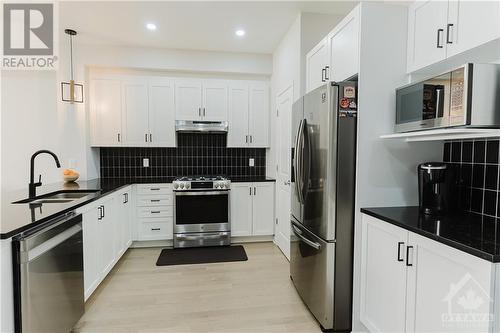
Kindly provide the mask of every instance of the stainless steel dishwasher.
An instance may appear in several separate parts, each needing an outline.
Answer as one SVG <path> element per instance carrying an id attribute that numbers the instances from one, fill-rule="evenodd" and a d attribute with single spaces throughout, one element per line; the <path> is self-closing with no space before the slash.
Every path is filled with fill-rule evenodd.
<path id="1" fill-rule="evenodd" d="M 27 231 L 17 236 L 13 240 L 15 328 L 16 332 L 70 332 L 84 313 L 83 250 L 82 216 L 71 212 Z"/>

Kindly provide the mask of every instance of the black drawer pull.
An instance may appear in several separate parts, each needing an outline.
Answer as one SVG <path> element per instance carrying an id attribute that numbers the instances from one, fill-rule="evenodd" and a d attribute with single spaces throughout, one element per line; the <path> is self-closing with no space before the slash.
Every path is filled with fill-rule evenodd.
<path id="1" fill-rule="evenodd" d="M 161 211 L 151 211 L 152 214 L 157 214 L 161 213 Z"/>
<path id="2" fill-rule="evenodd" d="M 158 191 L 161 189 L 159 188 L 152 188 L 149 190 L 154 191 Z"/>
<path id="3" fill-rule="evenodd" d="M 160 200 L 158 199 L 151 199 L 151 202 L 160 202 Z"/>
<path id="4" fill-rule="evenodd" d="M 152 231 L 159 231 L 162 229 L 160 228 L 151 228 Z"/>

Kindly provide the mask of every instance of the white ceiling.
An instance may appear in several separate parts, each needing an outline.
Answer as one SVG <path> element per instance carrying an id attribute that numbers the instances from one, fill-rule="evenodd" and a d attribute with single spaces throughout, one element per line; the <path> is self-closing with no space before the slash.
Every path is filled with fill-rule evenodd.
<path id="1" fill-rule="evenodd" d="M 205 50 L 235 52 L 261 53 L 268 54 L 272 53 L 300 11 L 307 12 L 341 15 L 347 14 L 358 2 L 354 1 L 329 1 L 315 2 L 311 1 L 293 2 L 284 1 L 272 2 L 257 1 L 251 2 L 236 1 L 230 2 L 146 2 L 142 1 L 126 2 L 111 1 L 107 2 L 76 2 L 60 2 L 60 29 L 71 28 L 79 31 L 75 43 L 138 46 L 160 48 Z M 244 29 L 247 35 L 242 38 L 236 37 L 234 33 L 236 29 Z M 156 24 L 157 31 L 149 31 L 144 27 L 149 22 Z"/>

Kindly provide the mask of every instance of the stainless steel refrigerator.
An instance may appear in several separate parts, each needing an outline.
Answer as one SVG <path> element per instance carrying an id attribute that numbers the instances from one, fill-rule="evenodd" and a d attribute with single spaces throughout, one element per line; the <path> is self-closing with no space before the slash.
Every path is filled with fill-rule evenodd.
<path id="1" fill-rule="evenodd" d="M 290 267 L 290 274 L 294 284 L 303 301 L 325 330 L 350 331 L 352 324 L 352 289 L 354 210 L 356 155 L 357 101 L 357 87 L 355 82 L 327 83 L 310 92 L 293 104 L 292 124 L 294 143 L 292 150 L 291 252 Z"/>

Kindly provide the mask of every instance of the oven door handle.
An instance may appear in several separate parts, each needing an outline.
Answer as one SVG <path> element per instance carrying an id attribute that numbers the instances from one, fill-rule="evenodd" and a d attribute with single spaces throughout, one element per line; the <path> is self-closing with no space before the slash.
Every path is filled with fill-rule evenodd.
<path id="1" fill-rule="evenodd" d="M 229 191 L 230 190 L 221 190 L 219 191 L 176 191 L 174 192 L 176 196 L 183 196 L 210 195 L 228 195 Z"/>
<path id="2" fill-rule="evenodd" d="M 226 238 L 230 235 L 226 232 L 224 233 L 220 233 L 213 235 L 203 235 L 202 238 L 205 239 L 215 239 L 223 237 Z M 178 235 L 175 237 L 179 240 L 196 240 L 200 239 L 200 236 L 192 236 Z"/>

